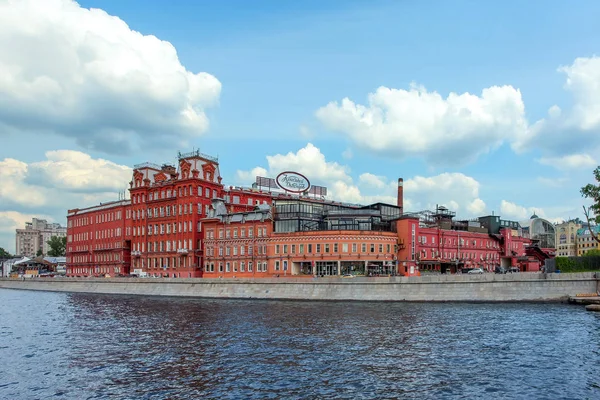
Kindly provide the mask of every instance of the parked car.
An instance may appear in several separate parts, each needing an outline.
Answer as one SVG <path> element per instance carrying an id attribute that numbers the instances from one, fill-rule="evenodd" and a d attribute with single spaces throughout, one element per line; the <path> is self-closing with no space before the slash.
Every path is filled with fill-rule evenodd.
<path id="1" fill-rule="evenodd" d="M 510 273 L 518 273 L 520 272 L 520 268 L 516 267 L 511 267 L 509 270 Z"/>
<path id="2" fill-rule="evenodd" d="M 506 274 L 508 272 L 505 267 L 500 266 L 496 266 L 495 271 L 496 274 Z"/>
<path id="3" fill-rule="evenodd" d="M 474 268 L 470 270 L 469 269 L 468 274 L 483 274 L 484 272 L 482 268 Z"/>

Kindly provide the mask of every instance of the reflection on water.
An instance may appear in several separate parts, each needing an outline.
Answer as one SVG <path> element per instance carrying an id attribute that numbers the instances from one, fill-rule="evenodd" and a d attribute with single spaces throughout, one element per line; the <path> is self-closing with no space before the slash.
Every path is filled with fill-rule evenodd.
<path id="1" fill-rule="evenodd" d="M 96 295 L 0 290 L 0 399 L 54 398 L 67 399 L 177 399 L 382 398 L 600 398 L 600 323 L 599 314 L 585 312 L 581 307 L 555 304 L 461 304 L 314 302 L 217 300 Z"/>

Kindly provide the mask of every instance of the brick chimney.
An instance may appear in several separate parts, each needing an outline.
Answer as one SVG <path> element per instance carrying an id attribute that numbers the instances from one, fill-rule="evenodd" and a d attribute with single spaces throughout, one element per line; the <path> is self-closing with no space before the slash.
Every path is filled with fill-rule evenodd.
<path id="1" fill-rule="evenodd" d="M 403 208 L 403 178 L 399 178 L 398 181 L 397 202 L 397 206 L 400 207 L 402 212 L 404 211 Z"/>

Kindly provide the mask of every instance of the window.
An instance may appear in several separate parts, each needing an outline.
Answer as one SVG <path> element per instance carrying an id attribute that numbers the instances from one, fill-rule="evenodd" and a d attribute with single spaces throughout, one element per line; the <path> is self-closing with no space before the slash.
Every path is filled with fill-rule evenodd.
<path id="1" fill-rule="evenodd" d="M 383 244 L 379 244 L 378 248 L 379 252 L 379 253 L 383 253 Z"/>
<path id="2" fill-rule="evenodd" d="M 375 244 L 372 243 L 370 246 L 370 253 L 375 253 Z"/>
<path id="3" fill-rule="evenodd" d="M 280 245 L 278 244 L 276 245 L 275 246 L 275 254 L 279 254 L 280 252 Z"/>
<path id="4" fill-rule="evenodd" d="M 330 246 L 328 243 L 324 245 L 325 249 L 325 253 L 329 253 L 330 251 Z"/>
<path id="5" fill-rule="evenodd" d="M 320 244 L 316 244 L 316 253 L 320 253 L 321 251 L 321 246 Z"/>
<path id="6" fill-rule="evenodd" d="M 342 246 L 342 251 L 343 253 L 347 253 L 348 251 L 348 245 L 347 243 L 343 243 Z"/>
<path id="7" fill-rule="evenodd" d="M 366 253 L 367 247 L 366 248 L 366 243 L 362 243 L 361 246 L 361 251 L 362 253 Z"/>
<path id="8" fill-rule="evenodd" d="M 281 261 L 277 260 L 275 262 L 275 270 L 278 271 L 280 270 L 280 262 Z"/>
<path id="9" fill-rule="evenodd" d="M 352 252 L 355 253 L 357 252 L 357 245 L 358 244 L 354 243 L 352 245 Z"/>
<path id="10" fill-rule="evenodd" d="M 312 252 L 312 244 L 308 244 L 308 253 L 311 254 Z"/>
<path id="11" fill-rule="evenodd" d="M 303 254 L 304 252 L 304 244 L 300 244 L 299 246 L 299 250 L 300 254 Z"/>

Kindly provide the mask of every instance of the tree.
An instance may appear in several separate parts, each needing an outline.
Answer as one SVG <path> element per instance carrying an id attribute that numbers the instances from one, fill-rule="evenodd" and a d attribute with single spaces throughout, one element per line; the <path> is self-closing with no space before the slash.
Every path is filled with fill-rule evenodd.
<path id="1" fill-rule="evenodd" d="M 38 257 L 43 256 L 43 252 L 42 249 L 38 249 L 37 254 L 36 252 L 36 257 Z"/>
<path id="2" fill-rule="evenodd" d="M 54 257 L 58 257 L 65 256 L 66 250 L 66 237 L 53 236 L 46 242 L 50 248 L 48 252 L 48 256 Z"/>
<path id="3" fill-rule="evenodd" d="M 584 214 L 588 223 L 589 228 L 591 236 L 594 240 L 600 243 L 600 239 L 598 235 L 593 231 L 591 220 L 596 224 L 600 224 L 600 166 L 593 171 L 594 175 L 597 185 L 591 183 L 581 188 L 581 195 L 585 198 L 592 199 L 593 203 L 591 206 L 587 207 L 583 206 Z"/>
<path id="4" fill-rule="evenodd" d="M 600 256 L 600 250 L 598 249 L 590 249 L 592 250 L 588 250 L 584 255 L 585 256 L 593 256 L 597 257 Z"/>
<path id="5" fill-rule="evenodd" d="M 0 247 L 0 258 L 12 258 L 12 255 L 5 250 L 4 248 Z"/>

